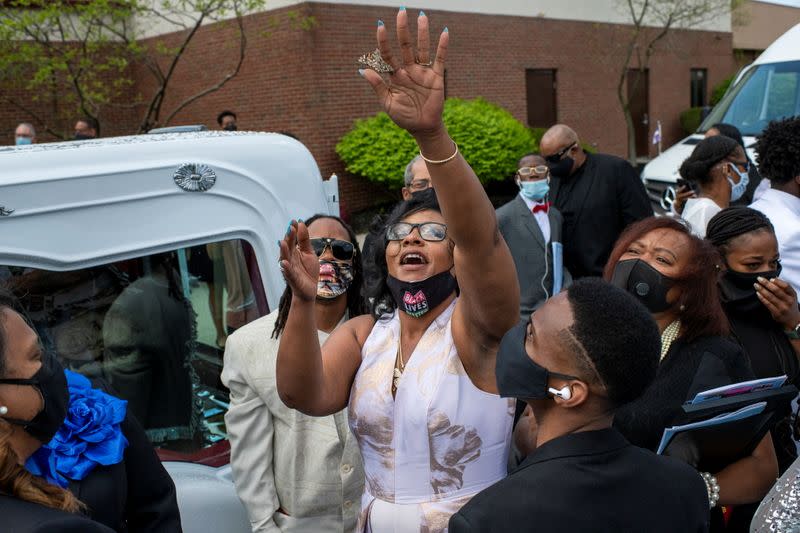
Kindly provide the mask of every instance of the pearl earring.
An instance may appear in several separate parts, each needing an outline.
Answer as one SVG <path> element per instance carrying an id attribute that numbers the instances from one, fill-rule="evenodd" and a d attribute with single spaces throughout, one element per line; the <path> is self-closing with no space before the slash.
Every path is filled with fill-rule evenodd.
<path id="1" fill-rule="evenodd" d="M 0 406 L 0 416 L 6 415 L 8 412 L 8 407 L 6 406 Z"/>
<path id="2" fill-rule="evenodd" d="M 685 311 L 685 305 L 682 304 L 679 308 L 679 309 L 681 312 Z"/>

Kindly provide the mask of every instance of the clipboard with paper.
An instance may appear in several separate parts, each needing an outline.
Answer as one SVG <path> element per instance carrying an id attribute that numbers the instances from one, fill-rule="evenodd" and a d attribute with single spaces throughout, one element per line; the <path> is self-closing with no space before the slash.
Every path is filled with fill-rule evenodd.
<path id="1" fill-rule="evenodd" d="M 701 392 L 682 407 L 686 415 L 681 424 L 665 428 L 657 453 L 676 456 L 703 470 L 714 472 L 751 453 L 766 434 L 779 420 L 789 412 L 791 399 L 797 396 L 799 390 L 793 385 L 784 385 L 786 376 L 737 383 Z"/>

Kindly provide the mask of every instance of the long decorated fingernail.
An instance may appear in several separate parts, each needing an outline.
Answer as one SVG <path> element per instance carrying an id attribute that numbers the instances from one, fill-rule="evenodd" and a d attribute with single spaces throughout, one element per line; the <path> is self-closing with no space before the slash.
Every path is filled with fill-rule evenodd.
<path id="1" fill-rule="evenodd" d="M 426 16 L 425 12 L 421 10 L 419 13 L 419 17 L 424 17 Z"/>
<path id="2" fill-rule="evenodd" d="M 758 279 L 757 280 L 762 283 L 765 283 L 766 281 L 766 279 L 760 276 L 756 278 Z"/>
<path id="3" fill-rule="evenodd" d="M 443 29 L 443 33 L 449 33 L 449 31 L 448 27 L 446 27 Z"/>
<path id="4" fill-rule="evenodd" d="M 378 19 L 377 24 L 379 27 L 384 26 L 384 22 L 380 19 Z"/>
<path id="5" fill-rule="evenodd" d="M 364 69 L 358 69 L 358 74 L 362 77 L 364 77 L 364 73 L 365 73 Z"/>
<path id="6" fill-rule="evenodd" d="M 399 11 L 404 11 L 406 10 L 405 6 L 400 6 Z"/>

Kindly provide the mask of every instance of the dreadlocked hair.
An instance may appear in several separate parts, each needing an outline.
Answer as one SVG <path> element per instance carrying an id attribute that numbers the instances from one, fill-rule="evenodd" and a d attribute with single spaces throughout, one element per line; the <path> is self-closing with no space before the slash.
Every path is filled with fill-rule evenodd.
<path id="1" fill-rule="evenodd" d="M 742 235 L 760 231 L 765 231 L 774 235 L 774 228 L 768 217 L 759 211 L 748 207 L 737 206 L 724 209 L 711 218 L 707 226 L 706 239 L 727 255 L 727 245 L 734 239 Z"/>
<path id="2" fill-rule="evenodd" d="M 716 165 L 731 155 L 739 146 L 736 141 L 723 135 L 704 138 L 697 145 L 690 156 L 683 162 L 679 170 L 680 176 L 689 181 L 703 185 L 708 184 L 712 181 L 711 169 Z"/>
<path id="3" fill-rule="evenodd" d="M 800 175 L 800 116 L 779 121 L 770 122 L 758 138 L 755 148 L 757 152 L 757 160 L 759 167 L 759 172 L 774 183 L 785 184 Z"/>
<path id="4" fill-rule="evenodd" d="M 316 214 L 305 221 L 306 226 L 310 226 L 315 221 L 321 219 L 329 219 L 337 221 L 346 231 L 355 251 L 352 261 L 353 273 L 353 280 L 347 291 L 347 311 L 350 319 L 365 313 L 364 301 L 361 294 L 363 282 L 362 256 L 356 235 L 351 226 L 339 217 L 331 215 Z M 290 309 L 292 297 L 292 292 L 289 286 L 287 285 L 279 301 L 278 314 L 271 337 L 277 340 L 285 327 Z"/>
<path id="5" fill-rule="evenodd" d="M 11 446 L 9 441 L 12 434 L 12 426 L 0 418 L 0 493 L 12 496 L 21 500 L 72 513 L 80 511 L 86 507 L 70 491 L 49 483 L 42 478 L 34 475 L 19 464 L 19 458 Z M 15 297 L 4 288 L 0 288 L 0 310 L 16 312 L 27 320 Z M 0 324 L 0 376 L 5 376 L 6 370 L 6 333 L 4 325 Z"/>

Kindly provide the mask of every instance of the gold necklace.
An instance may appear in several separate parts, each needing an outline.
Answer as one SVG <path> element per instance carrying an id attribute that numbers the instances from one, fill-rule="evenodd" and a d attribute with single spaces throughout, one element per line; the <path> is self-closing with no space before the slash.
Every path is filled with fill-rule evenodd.
<path id="1" fill-rule="evenodd" d="M 399 386 L 399 381 L 403 373 L 405 368 L 405 364 L 403 360 L 402 347 L 402 335 L 400 335 L 394 368 L 393 375 L 392 385 L 391 389 L 393 397 L 396 396 L 396 393 Z"/>
<path id="2" fill-rule="evenodd" d="M 680 320 L 675 320 L 667 326 L 661 335 L 661 350 L 659 362 L 663 361 L 671 346 L 678 336 L 680 331 L 681 325 Z"/>

